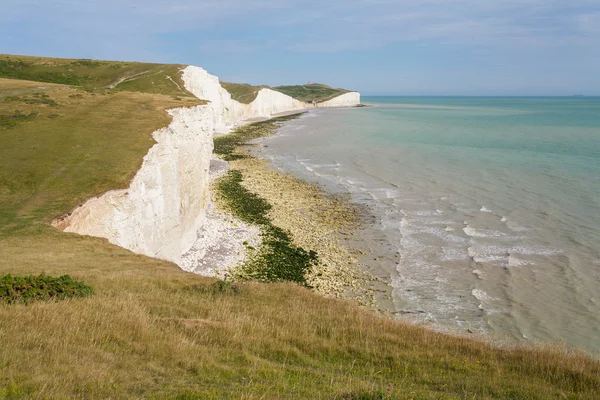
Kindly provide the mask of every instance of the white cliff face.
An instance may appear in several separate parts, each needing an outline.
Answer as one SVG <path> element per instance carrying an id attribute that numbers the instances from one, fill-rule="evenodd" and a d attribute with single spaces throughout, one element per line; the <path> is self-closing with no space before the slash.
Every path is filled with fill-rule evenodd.
<path id="1" fill-rule="evenodd" d="M 249 104 L 244 104 L 233 100 L 230 94 L 221 86 L 217 77 L 210 74 L 202 68 L 194 66 L 188 66 L 183 71 L 183 79 L 186 89 L 199 98 L 208 100 L 215 113 L 215 119 L 216 131 L 220 133 L 226 132 L 232 127 L 245 120 L 257 118 L 269 118 L 274 114 L 305 109 L 309 104 L 296 100 L 291 97 L 269 89 L 260 90 L 255 100 Z"/>
<path id="2" fill-rule="evenodd" d="M 170 125 L 153 133 L 156 143 L 144 158 L 142 166 L 132 181 L 128 189 L 111 191 L 99 197 L 91 199 L 65 219 L 54 224 L 65 231 L 106 238 L 112 243 L 139 253 L 179 263 L 182 254 L 189 250 L 196 239 L 196 232 L 202 226 L 208 199 L 208 174 L 213 146 L 212 135 L 214 128 L 212 109 L 206 106 L 170 110 L 173 119 Z"/>
<path id="3" fill-rule="evenodd" d="M 209 206 L 209 170 L 213 147 L 213 133 L 226 131 L 245 120 L 257 118 L 268 118 L 275 114 L 315 107 L 270 89 L 262 89 L 251 104 L 242 104 L 232 99 L 230 94 L 219 84 L 219 79 L 198 67 L 188 66 L 182 72 L 186 89 L 198 97 L 210 101 L 208 105 L 168 110 L 173 119 L 170 125 L 154 132 L 153 136 L 157 143 L 149 151 L 128 189 L 111 191 L 90 200 L 63 219 L 55 221 L 54 225 L 67 232 L 106 238 L 112 243 L 138 253 L 175 262 L 184 269 L 203 274 L 220 275 L 219 266 L 226 268 L 244 256 L 245 247 L 241 243 L 258 241 L 259 231 L 220 213 Z M 348 93 L 321 104 L 317 107 L 344 107 L 360 104 L 359 93 Z"/>
<path id="4" fill-rule="evenodd" d="M 318 104 L 318 107 L 351 107 L 356 106 L 360 104 L 360 93 L 356 92 L 349 92 L 342 95 L 336 97 L 328 101 L 324 102 Z"/>

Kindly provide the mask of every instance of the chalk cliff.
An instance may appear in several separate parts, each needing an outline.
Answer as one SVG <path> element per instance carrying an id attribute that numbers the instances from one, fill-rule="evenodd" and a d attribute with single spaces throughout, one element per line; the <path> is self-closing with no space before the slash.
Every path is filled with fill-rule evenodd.
<path id="1" fill-rule="evenodd" d="M 199 272 L 207 270 L 206 266 L 199 268 L 202 258 L 210 253 L 212 262 L 219 262 L 215 257 L 227 253 L 222 260 L 231 263 L 241 256 L 244 250 L 240 243 L 259 231 L 248 228 L 245 232 L 238 232 L 241 225 L 226 218 L 218 221 L 213 210 L 207 214 L 209 199 L 209 169 L 213 146 L 213 134 L 226 132 L 233 126 L 249 119 L 270 117 L 275 114 L 315 107 L 270 89 L 263 89 L 251 104 L 242 104 L 232 99 L 230 94 L 221 86 L 217 77 L 209 74 L 203 68 L 188 66 L 181 72 L 186 89 L 198 97 L 210 101 L 208 105 L 168 110 L 173 119 L 170 125 L 153 133 L 156 143 L 145 157 L 141 168 L 132 181 L 128 189 L 111 191 L 88 201 L 65 218 L 55 222 L 55 226 L 68 232 L 107 238 L 110 242 L 138 253 L 175 262 L 184 269 Z M 338 107 L 353 106 L 360 103 L 360 94 L 352 92 L 315 106 L 318 107 Z M 223 240 L 241 242 L 225 246 Z"/>
<path id="2" fill-rule="evenodd" d="M 323 102 L 318 104 L 317 107 L 349 107 L 356 106 L 360 104 L 360 94 L 357 92 L 349 92 L 342 95 L 336 97 L 328 101 Z"/>
<path id="3" fill-rule="evenodd" d="M 144 158 L 142 166 L 135 176 L 128 189 L 110 191 L 99 197 L 90 199 L 65 219 L 54 224 L 68 232 L 76 232 L 81 234 L 107 238 L 110 242 L 139 253 L 172 261 L 178 263 L 182 254 L 190 248 L 196 239 L 196 232 L 202 225 L 208 198 L 208 175 L 213 145 L 212 136 L 214 129 L 212 110 L 207 105 L 168 110 L 173 119 L 170 125 L 153 133 L 156 143 Z"/>

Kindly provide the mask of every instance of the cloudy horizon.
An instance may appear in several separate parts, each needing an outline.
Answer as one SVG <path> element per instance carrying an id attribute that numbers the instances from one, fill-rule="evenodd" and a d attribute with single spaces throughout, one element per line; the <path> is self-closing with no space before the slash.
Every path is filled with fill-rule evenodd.
<path id="1" fill-rule="evenodd" d="M 268 85 L 295 84 L 316 81 L 357 90 L 364 94 L 443 95 L 600 95 L 600 2 L 585 0 L 570 1 L 514 0 L 489 1 L 461 0 L 411 2 L 402 0 L 334 0 L 330 1 L 300 0 L 243 1 L 233 0 L 116 1 L 66 0 L 8 0 L 0 17 L 0 53 L 190 64 L 201 66 L 224 80 Z"/>

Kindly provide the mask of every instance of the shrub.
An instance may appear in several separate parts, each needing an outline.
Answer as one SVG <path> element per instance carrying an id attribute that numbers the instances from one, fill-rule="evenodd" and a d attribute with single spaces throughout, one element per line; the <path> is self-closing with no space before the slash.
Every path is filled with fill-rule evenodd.
<path id="1" fill-rule="evenodd" d="M 82 297 L 86 297 L 93 294 L 93 289 L 82 282 L 73 280 L 69 275 L 64 275 L 58 278 L 44 275 L 34 276 L 25 276 L 21 277 L 8 274 L 0 277 L 0 302 L 11 304 L 19 303 L 24 304 L 28 304 L 35 301 L 40 301 L 63 300 L 69 298 Z"/>
<path id="2" fill-rule="evenodd" d="M 31 121 L 37 118 L 39 111 L 33 111 L 27 114 L 20 110 L 15 110 L 14 114 L 0 114 L 0 129 L 8 129 L 16 127 L 19 122 L 26 121 Z"/>

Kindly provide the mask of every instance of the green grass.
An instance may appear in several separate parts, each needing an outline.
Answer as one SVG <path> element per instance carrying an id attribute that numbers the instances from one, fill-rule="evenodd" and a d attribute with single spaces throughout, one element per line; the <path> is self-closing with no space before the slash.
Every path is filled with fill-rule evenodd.
<path id="1" fill-rule="evenodd" d="M 177 101 L 168 96 L 124 91 L 104 95 L 91 93 L 63 86 L 55 86 L 45 91 L 43 95 L 25 95 L 16 100 L 3 101 L 2 92 L 33 90 L 32 82 L 7 79 L 0 79 L 0 196 L 0 236 L 15 234 L 20 231 L 40 230 L 45 231 L 53 229 L 47 224 L 54 218 L 69 211 L 89 198 L 115 188 L 127 187 L 131 178 L 140 167 L 143 157 L 154 143 L 151 132 L 169 124 L 170 118 L 164 109 L 172 107 L 199 104 L 200 100 L 189 99 Z M 30 98 L 37 101 L 21 101 Z"/>
<path id="2" fill-rule="evenodd" d="M 347 90 L 333 88 L 329 86 L 321 84 L 296 85 L 272 87 L 266 86 L 254 86 L 247 84 L 243 84 L 224 82 L 220 84 L 231 94 L 233 99 L 242 103 L 248 104 L 255 100 L 260 90 L 264 88 L 269 88 L 287 95 L 304 102 L 315 102 L 317 103 L 327 101 L 348 92 Z"/>
<path id="3" fill-rule="evenodd" d="M 32 121 L 36 119 L 38 115 L 38 111 L 32 111 L 29 113 L 25 113 L 20 110 L 15 110 L 14 112 L 5 114 L 0 114 L 0 130 L 4 130 L 13 128 L 17 127 L 19 123 L 26 121 Z"/>
<path id="4" fill-rule="evenodd" d="M 37 301 L 64 300 L 69 298 L 86 297 L 93 294 L 93 289 L 82 282 L 73 280 L 68 274 L 57 278 L 44 275 L 19 277 L 8 274 L 0 277 L 0 303 L 14 304 L 18 303 L 27 304 Z"/>
<path id="5" fill-rule="evenodd" d="M 178 96 L 194 97 L 185 88 L 180 76 L 180 70 L 185 66 L 177 65 L 129 62 L 101 61 L 97 60 L 65 59 L 8 55 L 0 55 L 0 78 L 6 78 L 50 83 L 74 86 L 90 91 L 117 90 L 130 91 Z"/>
<path id="6" fill-rule="evenodd" d="M 268 86 L 253 86 L 248 84 L 244 84 L 225 82 L 221 82 L 221 86 L 227 90 L 231 95 L 233 99 L 241 103 L 248 104 L 255 100 L 260 90 L 264 88 L 268 88 Z"/>
<path id="7" fill-rule="evenodd" d="M 346 89 L 337 89 L 326 85 L 314 83 L 314 84 L 272 87 L 272 89 L 302 101 L 308 102 L 312 101 L 318 103 L 330 100 L 336 97 L 348 92 Z"/>

